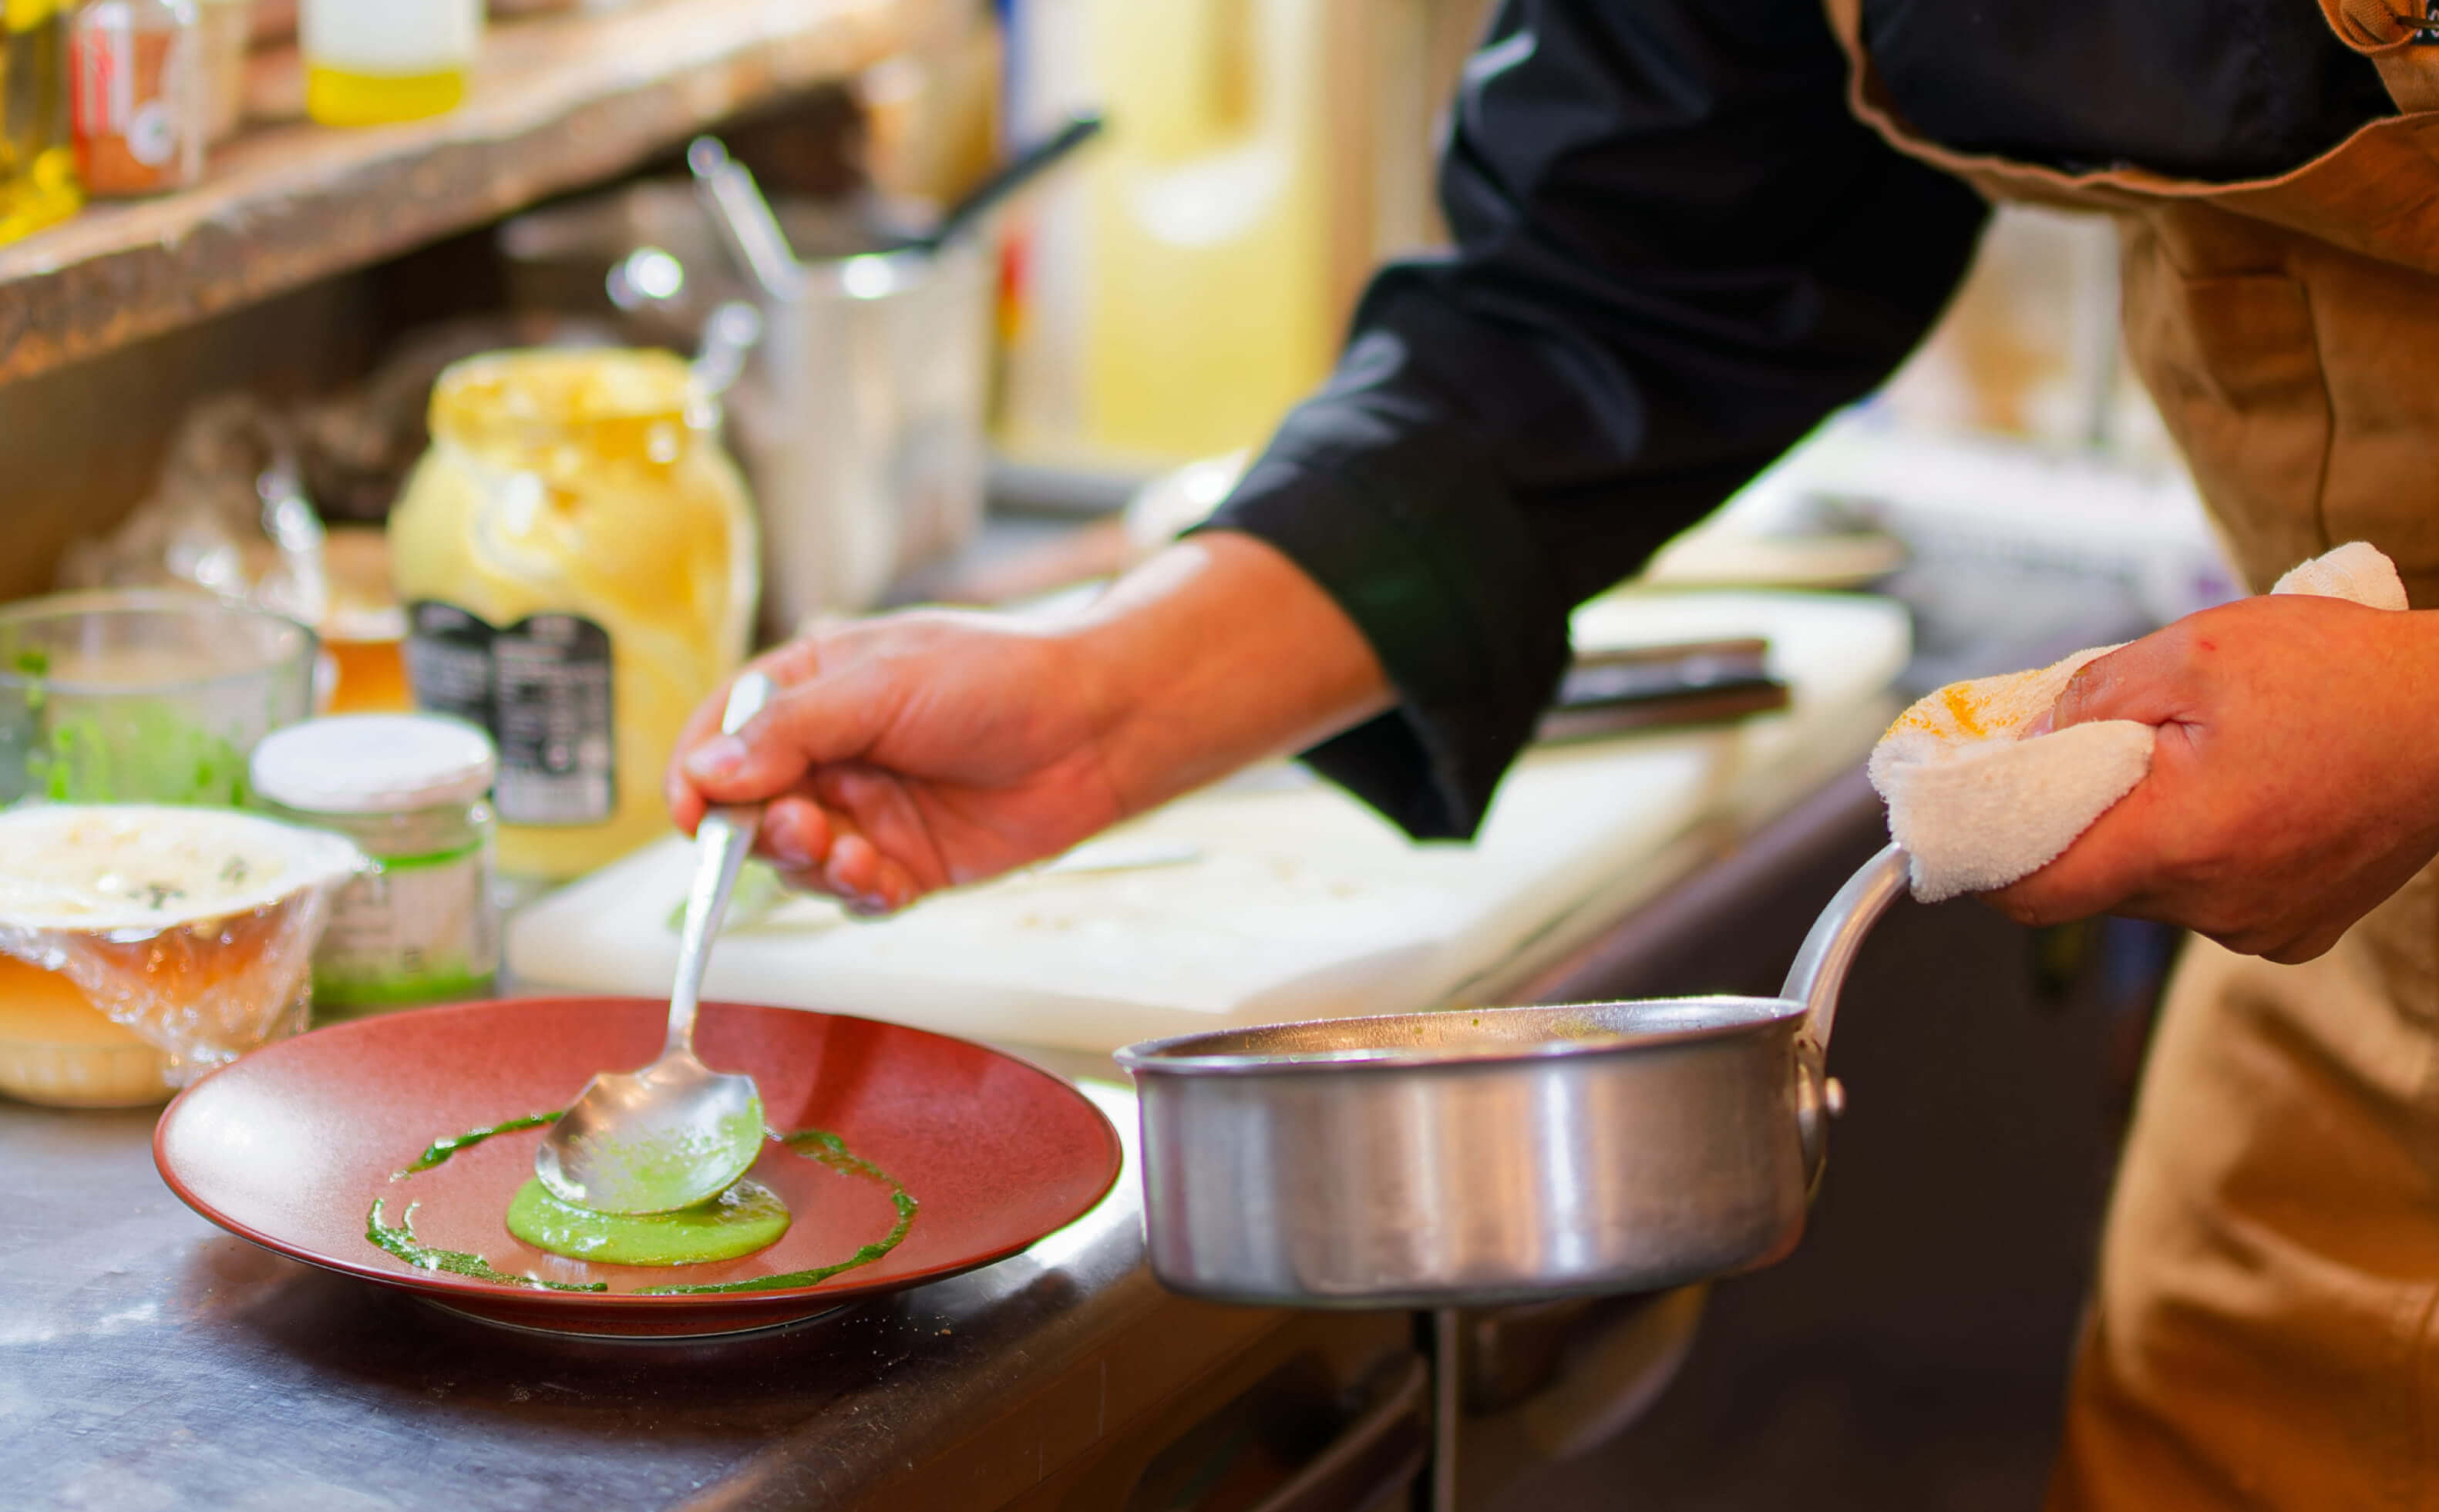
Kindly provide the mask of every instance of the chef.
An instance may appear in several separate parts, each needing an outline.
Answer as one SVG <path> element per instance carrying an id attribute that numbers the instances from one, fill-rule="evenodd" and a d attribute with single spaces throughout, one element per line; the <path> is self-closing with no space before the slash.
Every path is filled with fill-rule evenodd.
<path id="1" fill-rule="evenodd" d="M 1062 623 L 917 613 L 820 630 L 763 658 L 785 690 L 739 737 L 717 737 L 707 703 L 671 769 L 670 804 L 689 827 L 707 801 L 773 798 L 757 844 L 792 880 L 875 913 L 1041 858 L 1254 759 L 1295 751 L 1419 837 L 1470 834 L 1560 675 L 1569 607 L 1619 579 L 1829 414 L 1884 380 L 1954 291 L 1994 197 L 2099 212 L 2119 227 L 2128 347 L 2254 587 L 2333 543 L 2368 539 L 2395 560 L 2416 606 L 2439 606 L 2439 2 L 2427 30 L 2419 0 L 1510 0 L 1462 80 L 1442 174 L 1454 252 L 1388 267 L 1369 289 L 1332 382 L 1291 417 L 1216 518 Z M 2281 596 L 2199 614 L 2095 664 L 2059 700 L 2054 722 L 2137 718 L 2160 729 L 2151 774 L 2058 860 L 1994 898 L 2028 922 L 2119 911 L 2198 931 L 2164 1009 L 2114 1201 L 2050 1505 L 2057 1510 L 2439 1506 L 2439 613 L 2386 614 L 2330 599 Z"/>

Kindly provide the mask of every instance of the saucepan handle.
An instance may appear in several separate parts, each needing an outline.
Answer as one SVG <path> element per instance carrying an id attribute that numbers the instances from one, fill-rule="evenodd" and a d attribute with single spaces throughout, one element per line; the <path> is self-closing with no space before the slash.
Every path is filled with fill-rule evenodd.
<path id="1" fill-rule="evenodd" d="M 1826 1052 L 1843 981 L 1861 942 L 1875 922 L 1907 885 L 1909 858 L 1900 845 L 1891 843 L 1857 872 L 1837 893 L 1806 937 L 1786 981 L 1781 997 L 1807 1005 L 1806 1036 L 1820 1052 Z"/>

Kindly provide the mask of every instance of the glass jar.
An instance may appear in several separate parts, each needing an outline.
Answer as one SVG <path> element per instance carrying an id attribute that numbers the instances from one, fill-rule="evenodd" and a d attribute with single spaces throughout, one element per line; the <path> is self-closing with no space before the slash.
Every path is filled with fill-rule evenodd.
<path id="1" fill-rule="evenodd" d="M 328 607 L 320 628 L 323 644 L 332 659 L 337 675 L 328 713 L 405 712 L 413 708 L 403 663 L 404 615 L 391 585 L 387 539 L 379 526 L 351 525 L 328 527 L 322 558 L 328 585 Z"/>
<path id="2" fill-rule="evenodd" d="M 375 865 L 346 884 L 333 899 L 329 926 L 314 952 L 312 974 L 317 1013 L 326 1018 L 480 995 L 492 987 L 500 957 L 498 908 L 493 894 L 494 821 L 489 799 L 497 763 L 490 738 L 461 721 L 425 715 L 376 714 L 325 717 L 276 733 L 256 748 L 250 769 L 257 804 L 278 819 L 337 832 L 354 843 Z"/>
<path id="3" fill-rule="evenodd" d="M 494 353 L 453 365 L 435 386 L 429 421 L 434 442 L 410 477 L 389 523 L 392 578 L 407 614 L 407 676 L 418 706 L 477 723 L 498 743 L 501 869 L 514 876 L 557 879 L 579 875 L 668 831 L 661 777 L 685 720 L 743 657 L 754 613 L 758 558 L 753 511 L 741 476 L 717 439 L 718 413 L 681 359 L 663 351 L 554 349 Z"/>
<path id="4" fill-rule="evenodd" d="M 328 126 L 362 126 L 420 118 L 448 113 L 463 102 L 485 16 L 482 0 L 304 0 L 299 11 L 300 44 L 307 69 L 307 112 L 312 119 Z"/>
<path id="5" fill-rule="evenodd" d="M 194 0 L 88 0 L 73 16 L 70 35 L 71 96 L 78 172 L 87 192 L 98 197 L 145 196 L 190 187 L 203 179 L 210 104 L 199 14 Z"/>
<path id="6" fill-rule="evenodd" d="M 81 205 L 81 191 L 76 176 L 69 102 L 67 6 L 53 0 L 0 0 L 0 244 L 71 216 Z"/>

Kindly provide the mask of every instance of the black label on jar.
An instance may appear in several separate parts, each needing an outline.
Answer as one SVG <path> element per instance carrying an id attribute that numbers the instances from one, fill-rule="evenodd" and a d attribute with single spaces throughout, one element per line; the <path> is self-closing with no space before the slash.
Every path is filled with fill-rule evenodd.
<path id="1" fill-rule="evenodd" d="M 534 614 L 503 629 L 444 601 L 419 600 L 410 605 L 406 663 L 415 700 L 423 708 L 467 720 L 489 731 L 500 752 L 493 805 L 502 822 L 528 826 L 574 826 L 605 821 L 615 808 L 611 638 L 603 627 L 582 616 L 554 613 Z"/>

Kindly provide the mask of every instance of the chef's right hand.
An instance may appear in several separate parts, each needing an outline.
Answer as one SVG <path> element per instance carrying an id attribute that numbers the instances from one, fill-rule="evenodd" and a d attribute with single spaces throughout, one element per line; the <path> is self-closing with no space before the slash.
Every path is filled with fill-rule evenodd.
<path id="1" fill-rule="evenodd" d="M 765 710 L 733 737 L 718 733 L 719 697 L 700 707 L 681 738 L 668 791 L 678 825 L 691 832 L 709 802 L 768 801 L 756 846 L 793 884 L 833 894 L 860 912 L 883 913 L 931 890 L 974 880 L 1057 854 L 1128 811 L 1106 763 L 1114 696 L 1074 639 L 991 615 L 930 612 L 887 616 L 810 632 L 757 661 L 777 686 Z"/>
<path id="2" fill-rule="evenodd" d="M 840 624 L 807 633 L 757 660 L 777 686 L 766 708 L 732 737 L 718 733 L 724 687 L 702 703 L 681 737 L 668 776 L 668 798 L 678 826 L 691 833 L 709 803 L 767 802 L 756 846 L 793 885 L 835 895 L 858 912 L 887 913 L 926 894 L 1053 857 L 1101 829 L 1258 757 L 1299 748 L 1387 705 L 1386 683 L 1366 643 L 1332 600 L 1284 557 L 1254 538 L 1214 532 L 1172 546 L 1073 618 L 1053 625 L 982 613 L 924 611 Z"/>

